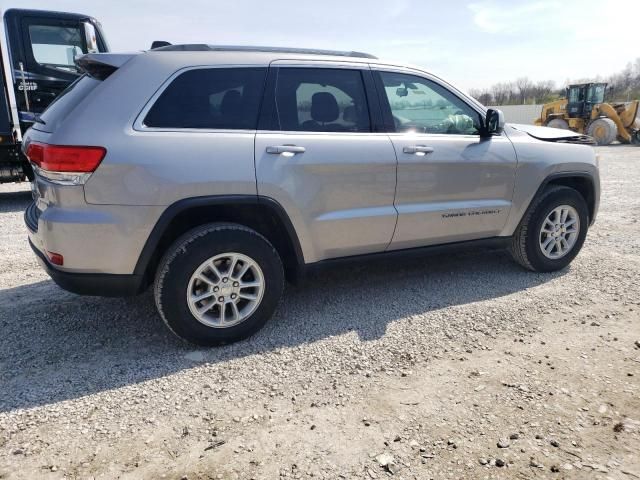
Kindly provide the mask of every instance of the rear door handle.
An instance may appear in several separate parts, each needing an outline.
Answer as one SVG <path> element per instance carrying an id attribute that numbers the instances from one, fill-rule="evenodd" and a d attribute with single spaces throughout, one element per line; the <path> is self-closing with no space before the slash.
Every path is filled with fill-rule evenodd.
<path id="1" fill-rule="evenodd" d="M 407 146 L 403 148 L 403 152 L 407 154 L 418 154 L 425 155 L 433 152 L 434 148 L 432 147 L 420 145 L 415 145 L 413 146 Z"/>
<path id="2" fill-rule="evenodd" d="M 270 146 L 266 147 L 266 152 L 270 154 L 274 154 L 291 153 L 296 154 L 305 152 L 305 147 L 292 145 L 280 145 L 278 146 Z"/>

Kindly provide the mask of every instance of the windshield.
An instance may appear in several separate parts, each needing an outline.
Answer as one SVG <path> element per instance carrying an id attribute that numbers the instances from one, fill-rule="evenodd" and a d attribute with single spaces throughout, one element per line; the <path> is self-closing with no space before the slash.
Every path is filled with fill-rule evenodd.
<path id="1" fill-rule="evenodd" d="M 605 85 L 593 85 L 589 87 L 588 101 L 594 103 L 602 103 L 604 100 L 605 89 Z"/>
<path id="2" fill-rule="evenodd" d="M 73 60 L 78 56 L 88 52 L 87 51 L 80 26 L 38 25 L 29 25 L 29 35 L 31 42 L 34 58 L 40 65 L 74 72 L 78 71 Z"/>

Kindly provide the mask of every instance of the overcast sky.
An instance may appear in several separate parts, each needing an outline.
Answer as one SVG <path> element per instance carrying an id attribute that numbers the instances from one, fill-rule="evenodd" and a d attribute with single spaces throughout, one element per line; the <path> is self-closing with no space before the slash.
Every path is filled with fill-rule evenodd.
<path id="1" fill-rule="evenodd" d="M 112 50 L 125 51 L 147 49 L 153 40 L 165 40 L 175 43 L 239 44 L 321 48 L 365 51 L 381 57 L 419 65 L 467 89 L 486 87 L 496 82 L 527 76 L 535 80 L 553 79 L 561 86 L 568 79 L 603 76 L 616 72 L 640 55 L 638 27 L 640 16 L 640 0 L 541 0 L 537 1 L 463 0 L 314 0 L 114 0 L 93 2 L 76 0 L 0 0 L 3 9 L 12 7 L 50 9 L 91 14 L 101 22 Z"/>

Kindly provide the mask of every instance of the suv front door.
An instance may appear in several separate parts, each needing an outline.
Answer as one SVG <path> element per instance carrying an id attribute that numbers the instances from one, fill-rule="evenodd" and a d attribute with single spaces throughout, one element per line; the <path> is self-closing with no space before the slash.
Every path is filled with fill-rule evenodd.
<path id="1" fill-rule="evenodd" d="M 275 199 L 285 208 L 298 234 L 306 262 L 310 263 L 329 258 L 384 251 L 391 240 L 397 217 L 393 203 L 396 183 L 396 159 L 393 147 L 386 132 L 374 133 L 375 125 L 382 123 L 370 69 L 359 64 L 278 61 L 271 64 L 267 91 L 255 144 L 255 156 L 258 194 Z"/>
<path id="2" fill-rule="evenodd" d="M 384 117 L 398 160 L 397 189 L 395 203 L 399 216 L 390 250 L 470 240 L 496 236 L 503 230 L 511 205 L 517 161 L 513 145 L 503 134 L 481 139 L 479 132 L 479 112 L 453 92 L 435 80 L 411 71 L 374 71 Z"/>

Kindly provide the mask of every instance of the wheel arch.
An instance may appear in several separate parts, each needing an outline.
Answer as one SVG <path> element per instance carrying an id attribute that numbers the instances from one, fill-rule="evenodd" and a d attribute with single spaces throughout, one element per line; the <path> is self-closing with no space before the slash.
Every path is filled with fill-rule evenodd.
<path id="1" fill-rule="evenodd" d="M 522 218 L 524 219 L 527 215 L 537 199 L 547 187 L 553 185 L 570 187 L 577 191 L 585 200 L 588 206 L 589 218 L 589 223 L 592 224 L 595 218 L 597 203 L 596 184 L 593 175 L 587 172 L 564 172 L 552 174 L 545 178 L 532 198 Z"/>
<path id="2" fill-rule="evenodd" d="M 270 241 L 281 256 L 287 280 L 294 282 L 298 280 L 304 264 L 304 258 L 298 237 L 292 223 L 283 207 L 276 201 L 268 197 L 253 195 L 227 195 L 225 196 L 207 196 L 182 199 L 167 207 L 156 223 L 145 244 L 137 262 L 134 273 L 143 276 L 145 285 L 149 285 L 154 277 L 158 263 L 164 252 L 176 239 L 189 230 L 205 223 L 220 222 L 236 223 L 254 229 Z"/>

